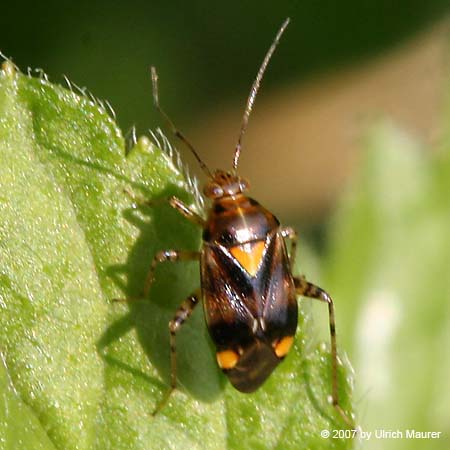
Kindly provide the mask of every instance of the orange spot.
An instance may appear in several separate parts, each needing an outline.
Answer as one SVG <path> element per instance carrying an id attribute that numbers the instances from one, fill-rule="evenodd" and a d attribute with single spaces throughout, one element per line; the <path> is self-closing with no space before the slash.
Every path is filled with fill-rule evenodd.
<path id="1" fill-rule="evenodd" d="M 239 356 L 235 351 L 231 350 L 225 350 L 220 352 L 216 353 L 216 356 L 219 367 L 223 369 L 232 369 L 237 363 L 239 359 Z"/>
<path id="2" fill-rule="evenodd" d="M 280 340 L 275 342 L 274 345 L 274 349 L 276 356 L 280 358 L 285 356 L 289 351 L 292 345 L 294 340 L 294 336 L 285 336 Z"/>
<path id="3" fill-rule="evenodd" d="M 233 256 L 240 264 L 251 276 L 255 276 L 258 270 L 261 263 L 263 254 L 265 247 L 265 241 L 259 241 L 252 243 L 248 243 L 236 246 L 231 248 L 230 252 Z"/>

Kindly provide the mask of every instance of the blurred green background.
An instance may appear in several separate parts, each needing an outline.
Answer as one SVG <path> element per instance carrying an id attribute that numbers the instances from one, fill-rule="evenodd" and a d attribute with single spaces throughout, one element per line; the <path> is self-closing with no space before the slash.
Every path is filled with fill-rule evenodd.
<path id="1" fill-rule="evenodd" d="M 119 122 L 125 130 L 135 124 L 141 132 L 154 125 L 156 118 L 151 103 L 148 68 L 152 63 L 160 71 L 164 105 L 177 120 L 189 127 L 200 113 L 215 108 L 231 96 L 243 101 L 271 39 L 285 17 L 291 16 L 292 22 L 267 77 L 265 90 L 290 82 L 297 82 L 321 71 L 360 61 L 384 50 L 409 37 L 442 16 L 449 6 L 448 0 L 401 0 L 394 2 L 388 0 L 300 1 L 218 2 L 194 1 L 186 2 L 138 1 L 119 2 L 109 1 L 85 1 L 69 2 L 48 0 L 44 2 L 2 2 L 1 51 L 10 57 L 24 70 L 28 67 L 43 69 L 53 81 L 60 80 L 63 73 L 80 86 L 85 86 L 97 96 L 109 100 L 116 110 Z"/>
<path id="2" fill-rule="evenodd" d="M 373 440 L 364 444 L 364 448 L 449 448 L 449 313 L 450 225 L 449 200 L 448 116 L 442 115 L 447 98 L 448 0 L 418 1 L 307 1 L 211 3 L 203 1 L 183 2 L 25 2 L 1 5 L 0 50 L 22 68 L 42 68 L 53 82 L 62 82 L 62 74 L 112 104 L 124 133 L 135 124 L 139 134 L 162 123 L 152 107 L 148 66 L 155 65 L 160 74 L 161 103 L 180 127 L 197 143 L 201 154 L 213 168 L 230 162 L 247 93 L 267 48 L 285 16 L 293 19 L 265 77 L 245 141 L 241 168 L 255 186 L 254 195 L 286 221 L 305 229 L 308 243 L 319 256 L 318 269 L 303 268 L 308 276 L 321 279 L 336 298 L 340 342 L 356 369 L 356 409 L 360 414 L 359 421 L 365 430 L 415 428 L 422 431 L 445 431 L 442 440 Z M 326 314 L 318 314 L 316 323 L 326 337 Z M 297 143 L 297 135 L 307 140 Z"/>
<path id="3" fill-rule="evenodd" d="M 273 2 L 154 2 L 140 1 L 120 2 L 102 1 L 82 2 L 3 2 L 1 11 L 0 50 L 15 61 L 22 70 L 42 68 L 53 82 L 62 82 L 63 73 L 78 86 L 85 87 L 101 99 L 107 99 L 116 111 L 118 122 L 125 133 L 135 124 L 139 134 L 162 123 L 152 106 L 149 65 L 156 65 L 160 76 L 161 102 L 177 124 L 194 142 L 208 164 L 214 166 L 229 166 L 246 98 L 258 67 L 277 29 L 286 16 L 291 16 L 292 20 L 265 78 L 245 141 L 240 171 L 251 179 L 255 195 L 272 204 L 276 200 L 285 219 L 308 225 L 320 223 L 336 198 L 336 194 L 355 162 L 349 142 L 333 139 L 335 128 L 354 137 L 364 127 L 354 126 L 358 117 L 374 110 L 380 113 L 389 111 L 389 97 L 392 105 L 401 104 L 397 92 L 403 92 L 403 97 L 420 99 L 416 105 L 405 104 L 405 110 L 420 108 L 425 118 L 432 116 L 427 108 L 429 93 L 413 85 L 422 82 L 433 83 L 436 69 L 427 61 L 417 61 L 416 66 L 432 73 L 404 74 L 410 79 L 409 92 L 398 79 L 396 84 L 375 70 L 371 72 L 381 79 L 379 87 L 376 80 L 352 96 L 346 93 L 360 108 L 330 102 L 331 97 L 353 83 L 358 87 L 358 79 L 342 80 L 346 73 L 367 65 L 430 29 L 447 14 L 449 0 L 356 1 L 348 0 L 339 2 L 306 0 Z M 268 194 L 262 174 L 271 168 L 272 190 Z M 321 102 L 330 106 L 320 116 L 313 115 Z M 368 92 L 373 102 L 387 96 L 386 103 L 366 104 Z M 349 117 L 349 123 L 334 123 L 338 117 Z M 333 74 L 341 74 L 337 85 Z M 323 177 L 311 177 L 320 171 Z"/>

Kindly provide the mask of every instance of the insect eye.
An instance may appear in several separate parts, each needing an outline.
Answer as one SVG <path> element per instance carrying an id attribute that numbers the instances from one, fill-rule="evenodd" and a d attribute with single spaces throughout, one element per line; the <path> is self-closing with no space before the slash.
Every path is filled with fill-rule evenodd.
<path id="1" fill-rule="evenodd" d="M 239 185 L 241 192 L 246 191 L 249 187 L 249 183 L 246 179 L 242 178 L 239 181 Z"/>
<path id="2" fill-rule="evenodd" d="M 211 183 L 207 185 L 206 185 L 204 189 L 204 193 L 207 197 L 212 198 L 218 198 L 223 196 L 223 190 L 221 186 L 215 183 Z"/>

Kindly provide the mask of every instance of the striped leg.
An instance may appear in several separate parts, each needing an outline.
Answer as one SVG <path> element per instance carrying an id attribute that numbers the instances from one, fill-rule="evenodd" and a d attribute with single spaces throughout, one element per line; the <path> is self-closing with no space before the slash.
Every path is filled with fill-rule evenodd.
<path id="1" fill-rule="evenodd" d="M 176 334 L 184 323 L 190 316 L 195 306 L 198 304 L 199 300 L 200 292 L 197 291 L 187 298 L 180 306 L 176 312 L 174 318 L 169 322 L 170 342 L 170 359 L 171 365 L 170 388 L 166 393 L 161 401 L 156 408 L 152 415 L 156 415 L 166 403 L 174 389 L 176 388 L 176 382 L 177 378 L 176 373 Z"/>
<path id="2" fill-rule="evenodd" d="M 200 252 L 193 251 L 173 250 L 166 250 L 157 252 L 153 259 L 145 280 L 143 290 L 139 296 L 135 297 L 121 298 L 116 298 L 112 300 L 115 302 L 130 302 L 134 301 L 147 299 L 151 286 L 154 280 L 154 275 L 156 268 L 159 263 L 168 261 L 172 262 L 183 261 L 192 261 L 200 259 Z"/>
<path id="3" fill-rule="evenodd" d="M 354 430 L 355 426 L 352 421 L 347 415 L 339 404 L 338 391 L 338 378 L 337 369 L 338 363 L 337 356 L 336 333 L 335 316 L 333 300 L 331 298 L 328 293 L 319 287 L 309 282 L 303 277 L 296 278 L 295 276 L 294 281 L 297 293 L 299 295 L 315 299 L 324 302 L 328 304 L 329 320 L 331 347 L 332 369 L 332 404 L 344 420 L 348 426 Z"/>
<path id="4" fill-rule="evenodd" d="M 183 203 L 181 200 L 174 196 L 173 196 L 168 199 L 170 206 L 177 210 L 181 214 L 193 223 L 197 224 L 203 228 L 205 225 L 205 220 L 195 212 Z"/>
<path id="5" fill-rule="evenodd" d="M 162 262 L 171 261 L 169 262 L 187 261 L 200 260 L 200 252 L 196 251 L 172 250 L 165 250 L 157 252 L 153 259 L 152 263 L 149 270 L 145 280 L 144 285 L 142 296 L 143 298 L 147 298 L 152 284 L 154 280 L 154 275 L 157 265 Z"/>
<path id="6" fill-rule="evenodd" d="M 167 203 L 190 221 L 195 224 L 199 225 L 203 228 L 205 224 L 205 220 L 199 215 L 194 211 L 187 206 L 178 198 L 174 196 L 167 198 L 148 200 L 140 196 L 137 196 L 127 189 L 123 190 L 137 206 L 144 206 L 151 207 L 163 203 L 163 204 Z"/>

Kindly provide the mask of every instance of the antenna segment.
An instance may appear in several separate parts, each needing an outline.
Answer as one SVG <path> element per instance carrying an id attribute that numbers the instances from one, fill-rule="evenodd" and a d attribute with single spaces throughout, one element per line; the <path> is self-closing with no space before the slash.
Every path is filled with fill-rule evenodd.
<path id="1" fill-rule="evenodd" d="M 282 35 L 291 20 L 288 17 L 283 23 L 279 30 L 262 63 L 252 86 L 247 102 L 241 125 L 240 133 L 235 150 L 233 161 L 233 170 L 236 171 L 241 151 L 242 140 L 248 125 L 250 115 L 252 111 L 253 105 L 260 86 L 261 81 L 271 58 L 279 42 Z"/>
<path id="2" fill-rule="evenodd" d="M 161 107 L 159 103 L 158 82 L 158 76 L 156 70 L 153 65 L 151 68 L 151 73 L 153 92 L 153 98 L 154 104 L 157 109 L 167 122 L 171 128 L 175 136 L 185 143 L 191 151 L 199 163 L 200 166 L 205 173 L 208 177 L 212 178 L 212 173 L 206 165 L 202 160 L 193 146 L 180 130 L 177 129 L 177 128 L 169 117 L 164 111 Z"/>

